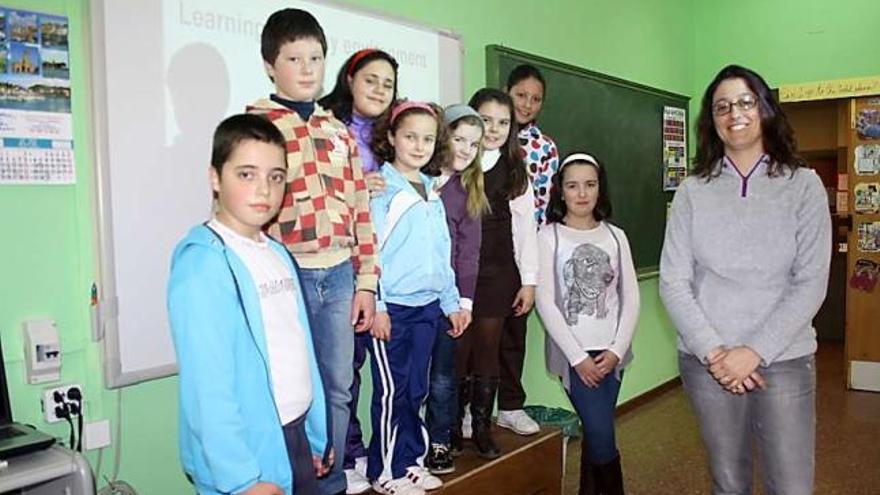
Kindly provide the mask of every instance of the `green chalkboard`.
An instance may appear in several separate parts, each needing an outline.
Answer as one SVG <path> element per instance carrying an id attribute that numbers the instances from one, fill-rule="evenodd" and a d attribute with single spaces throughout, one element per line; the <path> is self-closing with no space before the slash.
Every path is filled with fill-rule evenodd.
<path id="1" fill-rule="evenodd" d="M 588 151 L 599 159 L 607 168 L 613 209 L 612 222 L 624 229 L 630 241 L 636 267 L 640 273 L 657 272 L 664 234 L 667 206 L 673 193 L 663 191 L 663 153 L 662 130 L 664 105 L 687 109 L 689 98 L 496 45 L 488 45 L 487 50 L 487 85 L 502 88 L 510 71 L 520 63 L 529 63 L 539 68 L 547 81 L 545 101 L 539 120 L 540 128 L 557 142 L 561 158 L 572 151 Z"/>

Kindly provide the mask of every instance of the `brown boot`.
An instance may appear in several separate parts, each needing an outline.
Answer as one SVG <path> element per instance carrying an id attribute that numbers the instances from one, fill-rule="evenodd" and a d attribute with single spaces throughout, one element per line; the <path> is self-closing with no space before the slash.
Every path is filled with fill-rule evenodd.
<path id="1" fill-rule="evenodd" d="M 494 441 L 491 430 L 491 415 L 499 382 L 499 377 L 485 377 L 475 376 L 473 380 L 473 389 L 471 405 L 473 432 L 473 439 L 479 456 L 488 459 L 494 459 L 502 455 Z"/>

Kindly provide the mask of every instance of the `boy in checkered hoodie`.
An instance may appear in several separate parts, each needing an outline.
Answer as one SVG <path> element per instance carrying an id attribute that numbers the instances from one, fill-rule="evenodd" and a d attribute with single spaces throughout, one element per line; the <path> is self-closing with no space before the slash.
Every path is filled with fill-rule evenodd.
<path id="1" fill-rule="evenodd" d="M 263 114 L 279 128 L 287 143 L 288 163 L 287 188 L 278 217 L 268 228 L 269 234 L 281 241 L 293 255 L 301 268 L 302 287 L 311 318 L 313 338 L 319 367 L 324 383 L 332 427 L 333 449 L 338 460 L 327 477 L 320 480 L 322 493 L 333 494 L 346 491 L 346 483 L 340 458 L 344 454 L 352 378 L 354 331 L 367 331 L 372 325 L 378 276 L 376 242 L 369 210 L 369 199 L 355 140 L 344 124 L 314 101 L 322 88 L 327 43 L 321 26 L 313 16 L 303 10 L 288 8 L 271 14 L 262 31 L 261 48 L 266 73 L 275 85 L 275 93 L 250 105 L 248 112 Z"/>

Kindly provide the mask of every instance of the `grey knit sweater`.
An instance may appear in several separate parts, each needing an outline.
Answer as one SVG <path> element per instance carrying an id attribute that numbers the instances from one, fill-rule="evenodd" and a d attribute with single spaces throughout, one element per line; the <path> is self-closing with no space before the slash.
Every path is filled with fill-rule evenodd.
<path id="1" fill-rule="evenodd" d="M 812 321 L 825 297 L 832 244 L 830 215 L 826 193 L 818 176 L 810 169 L 800 169 L 773 177 L 767 174 L 768 160 L 765 156 L 745 177 L 726 159 L 719 163 L 720 175 L 709 180 L 693 177 L 686 179 L 676 192 L 667 225 L 660 267 L 660 295 L 679 334 L 679 349 L 704 361 L 707 354 L 716 347 L 746 345 L 761 357 L 763 366 L 814 353 L 817 346 Z"/>

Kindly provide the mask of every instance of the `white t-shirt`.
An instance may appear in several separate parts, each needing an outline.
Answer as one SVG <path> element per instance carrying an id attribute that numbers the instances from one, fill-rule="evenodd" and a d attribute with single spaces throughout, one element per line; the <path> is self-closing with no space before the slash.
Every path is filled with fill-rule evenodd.
<path id="1" fill-rule="evenodd" d="M 254 241 L 233 231 L 215 218 L 209 223 L 210 227 L 220 234 L 226 244 L 242 261 L 249 271 L 255 285 L 259 299 L 267 350 L 269 355 L 269 365 L 272 381 L 273 394 L 281 423 L 286 424 L 305 414 L 312 402 L 312 381 L 309 364 L 309 357 L 304 331 L 300 324 L 297 296 L 297 283 L 282 256 L 271 247 L 267 237 L 261 233 L 261 241 Z"/>

